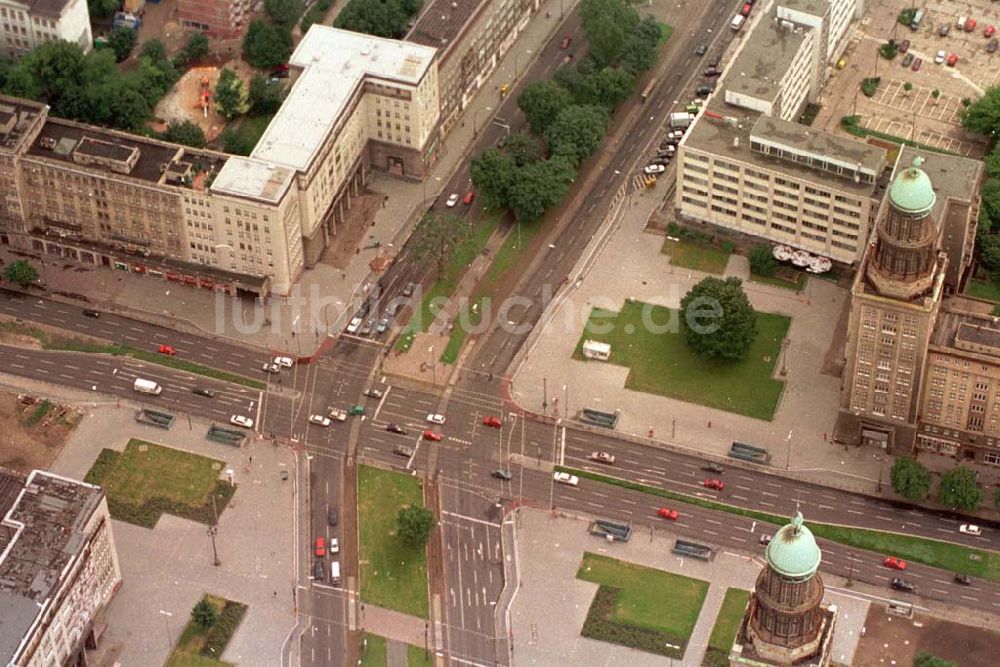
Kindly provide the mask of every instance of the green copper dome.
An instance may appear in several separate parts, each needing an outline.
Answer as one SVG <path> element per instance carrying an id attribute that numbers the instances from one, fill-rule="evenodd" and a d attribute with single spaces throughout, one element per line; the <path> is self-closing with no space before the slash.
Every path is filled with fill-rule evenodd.
<path id="1" fill-rule="evenodd" d="M 821 559 L 821 552 L 810 530 L 805 526 L 802 514 L 797 511 L 791 522 L 778 530 L 766 550 L 766 556 L 769 566 L 778 573 L 789 578 L 799 579 L 811 577 L 818 569 Z"/>
<path id="2" fill-rule="evenodd" d="M 929 214 L 935 202 L 936 198 L 931 181 L 927 175 L 920 167 L 924 160 L 921 156 L 915 156 L 912 162 L 912 166 L 904 170 L 896 176 L 889 190 L 890 203 L 898 210 L 904 213 L 914 215 L 924 215 Z"/>

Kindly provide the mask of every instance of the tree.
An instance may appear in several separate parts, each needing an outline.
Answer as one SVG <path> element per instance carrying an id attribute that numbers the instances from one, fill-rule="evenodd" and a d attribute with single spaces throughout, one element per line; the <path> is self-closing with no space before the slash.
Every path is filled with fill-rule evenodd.
<path id="1" fill-rule="evenodd" d="M 247 87 L 234 71 L 228 68 L 222 68 L 215 90 L 214 99 L 219 111 L 225 118 L 230 119 L 247 112 L 249 108 Z"/>
<path id="2" fill-rule="evenodd" d="M 542 156 L 541 148 L 537 139 L 526 132 L 518 132 L 509 136 L 503 144 L 503 149 L 513 160 L 516 166 L 521 167 L 534 163 L 540 160 Z"/>
<path id="3" fill-rule="evenodd" d="M 890 478 L 892 487 L 895 492 L 911 500 L 924 500 L 928 495 L 932 481 L 931 474 L 924 465 L 912 458 L 904 457 L 899 457 L 895 461 L 891 470 Z"/>
<path id="4" fill-rule="evenodd" d="M 470 163 L 470 174 L 472 181 L 486 208 L 508 208 L 510 190 L 517 166 L 514 158 L 510 155 L 492 147 L 485 150 L 479 158 L 474 158 Z"/>
<path id="5" fill-rule="evenodd" d="M 110 18 L 120 8 L 121 4 L 120 0 L 88 0 L 88 5 L 89 15 L 94 18 Z"/>
<path id="6" fill-rule="evenodd" d="M 605 107 L 589 105 L 588 106 L 572 105 L 562 109 L 554 121 L 547 127 L 544 135 L 549 147 L 550 155 L 567 157 L 575 167 L 583 160 L 590 156 L 600 145 L 605 134 L 610 117 Z"/>
<path id="7" fill-rule="evenodd" d="M 619 58 L 622 67 L 634 75 L 638 75 L 652 67 L 656 63 L 657 46 L 662 33 L 653 16 L 647 16 L 639 22 L 625 40 L 620 53 Z"/>
<path id="8" fill-rule="evenodd" d="M 898 45 L 891 39 L 879 47 L 879 53 L 883 58 L 891 60 L 895 58 L 899 51 Z"/>
<path id="9" fill-rule="evenodd" d="M 423 218 L 411 236 L 414 242 L 412 253 L 418 261 L 426 260 L 434 263 L 439 277 L 442 273 L 454 250 L 464 242 L 469 232 L 469 225 L 458 217 L 448 214 L 427 213 Z"/>
<path id="10" fill-rule="evenodd" d="M 203 32 L 196 32 L 190 37 L 183 50 L 187 62 L 199 60 L 209 54 L 209 39 Z"/>
<path id="11" fill-rule="evenodd" d="M 173 121 L 170 122 L 165 133 L 165 139 L 172 142 L 200 148 L 205 145 L 206 139 L 203 131 L 200 126 L 189 120 L 179 121 L 181 122 Z"/>
<path id="12" fill-rule="evenodd" d="M 907 94 L 913 89 L 913 85 L 912 83 L 907 81 L 903 85 L 903 89 L 906 94 Z"/>
<path id="13" fill-rule="evenodd" d="M 991 224 L 991 228 L 996 228 L 1000 223 L 1000 179 L 994 178 L 989 178 L 983 184 L 980 191 L 982 206 L 990 220 Z"/>
<path id="14" fill-rule="evenodd" d="M 38 279 L 39 275 L 37 270 L 25 260 L 17 260 L 4 267 L 3 276 L 6 281 L 25 288 L 35 283 Z"/>
<path id="15" fill-rule="evenodd" d="M 260 20 L 253 20 L 249 26 L 242 42 L 244 55 L 249 63 L 255 67 L 263 69 L 272 68 L 287 62 L 292 50 L 292 39 L 290 31 L 282 26 L 269 24 Z"/>
<path id="16" fill-rule="evenodd" d="M 962 113 L 961 121 L 964 128 L 982 135 L 990 137 L 995 136 L 1000 128 L 1000 87 L 995 86 L 987 89 L 982 97 L 976 101 L 966 105 Z"/>
<path id="17" fill-rule="evenodd" d="M 994 505 L 997 510 L 1000 510 L 1000 488 L 996 488 L 994 491 Z"/>
<path id="18" fill-rule="evenodd" d="M 748 255 L 749 263 L 751 271 L 755 275 L 767 277 L 775 274 L 778 268 L 778 263 L 774 257 L 770 247 L 765 244 L 758 244 L 753 247 Z"/>
<path id="19" fill-rule="evenodd" d="M 114 28 L 108 36 L 108 46 L 113 52 L 117 62 L 122 62 L 129 56 L 137 41 L 137 35 L 136 31 L 129 28 Z"/>
<path id="20" fill-rule="evenodd" d="M 303 12 L 305 7 L 302 0 L 264 0 L 263 6 L 265 11 L 270 18 L 277 24 L 290 28 L 296 23 Z"/>
<path id="21" fill-rule="evenodd" d="M 560 111 L 574 103 L 570 92 L 554 81 L 546 80 L 531 83 L 526 86 L 517 100 L 518 106 L 525 115 L 532 129 L 536 134 L 543 135 L 546 129 L 556 118 Z"/>
<path id="22" fill-rule="evenodd" d="M 334 26 L 342 29 L 389 38 L 401 38 L 405 33 L 409 18 L 416 13 L 415 6 L 419 9 L 420 2 L 409 2 L 405 4 L 397 0 L 350 0 L 343 8 L 334 22 Z"/>
<path id="23" fill-rule="evenodd" d="M 397 515 L 397 536 L 408 546 L 414 548 L 424 548 L 436 524 L 436 520 L 432 511 L 423 506 L 408 506 L 400 509 Z"/>
<path id="24" fill-rule="evenodd" d="M 916 654 L 913 664 L 913 667 L 959 667 L 958 663 L 941 658 L 925 651 L 921 651 Z"/>
<path id="25" fill-rule="evenodd" d="M 982 490 L 977 482 L 977 474 L 971 469 L 964 466 L 958 466 L 941 475 L 937 501 L 946 506 L 966 510 L 973 510 L 977 508 L 982 498 Z"/>
<path id="26" fill-rule="evenodd" d="M 247 133 L 231 127 L 227 127 L 220 136 L 221 141 L 225 152 L 236 155 L 250 155 L 255 145 L 255 139 Z"/>
<path id="27" fill-rule="evenodd" d="M 1000 234 L 985 234 L 977 236 L 976 240 L 979 251 L 980 266 L 995 277 L 1000 277 Z"/>
<path id="28" fill-rule="evenodd" d="M 555 156 L 548 161 L 533 163 L 516 171 L 510 187 L 509 206 L 518 220 L 525 221 L 532 221 L 541 217 L 547 209 L 561 201 L 572 183 L 576 172 L 571 160 L 563 156 Z"/>
<path id="29" fill-rule="evenodd" d="M 938 89 L 934 89 L 931 93 L 931 95 L 934 101 L 935 106 L 936 105 L 941 95 L 941 91 Z"/>
<path id="30" fill-rule="evenodd" d="M 203 628 L 208 628 L 215 624 L 218 617 L 217 609 L 207 599 L 203 598 L 193 607 L 191 614 L 192 619 L 195 623 Z"/>
<path id="31" fill-rule="evenodd" d="M 562 67 L 556 70 L 554 80 L 571 92 L 576 104 L 592 104 L 601 105 L 612 110 L 631 95 L 635 86 L 635 77 L 623 69 L 616 67 L 596 68 L 590 61 L 584 60 L 576 68 Z"/>
<path id="32" fill-rule="evenodd" d="M 600 67 L 606 66 L 614 62 L 621 52 L 629 35 L 639 21 L 638 13 L 624 0 L 583 0 L 580 4 L 580 13 L 582 28 L 590 48 L 590 55 Z"/>
<path id="33" fill-rule="evenodd" d="M 756 314 L 745 294 L 740 279 L 733 277 L 723 279 L 712 277 L 706 277 L 692 288 L 681 300 L 681 329 L 686 343 L 698 353 L 706 357 L 727 360 L 737 360 L 745 357 L 757 333 Z"/>
<path id="34" fill-rule="evenodd" d="M 284 90 L 280 82 L 260 75 L 255 75 L 251 78 L 248 94 L 249 112 L 254 115 L 266 115 L 275 113 L 281 105 L 284 97 Z"/>

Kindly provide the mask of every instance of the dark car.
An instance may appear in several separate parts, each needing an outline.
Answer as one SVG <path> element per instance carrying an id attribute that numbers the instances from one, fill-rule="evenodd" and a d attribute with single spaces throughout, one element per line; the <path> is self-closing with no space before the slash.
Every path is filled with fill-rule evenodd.
<path id="1" fill-rule="evenodd" d="M 996 52 L 998 48 L 998 39 L 994 38 L 989 41 L 986 48 L 987 53 L 991 54 Z"/>
<path id="2" fill-rule="evenodd" d="M 82 314 L 86 317 L 96 319 L 100 317 L 100 312 L 96 310 L 90 309 L 83 309 Z"/>
<path id="3" fill-rule="evenodd" d="M 192 389 L 192 393 L 201 396 L 209 398 L 213 398 L 215 396 L 215 392 L 211 389 L 200 387 L 196 387 Z"/>
<path id="4" fill-rule="evenodd" d="M 704 44 L 700 44 L 696 49 L 695 54 L 700 57 L 700 56 L 704 56 L 707 51 L 707 46 Z"/>
<path id="5" fill-rule="evenodd" d="M 398 445 L 393 449 L 393 453 L 399 456 L 406 457 L 408 458 L 413 456 L 414 450 L 407 446 L 402 445 Z"/>
<path id="6" fill-rule="evenodd" d="M 494 478 L 500 479 L 505 481 L 509 481 L 512 479 L 512 475 L 510 471 L 502 469 L 496 469 L 491 473 Z"/>
<path id="7" fill-rule="evenodd" d="M 910 40 L 904 40 L 900 43 L 898 48 L 899 52 L 905 54 L 908 50 L 910 46 Z"/>
<path id="8" fill-rule="evenodd" d="M 710 78 L 721 76 L 722 71 L 715 67 L 707 67 L 703 72 L 703 76 Z"/>
<path id="9" fill-rule="evenodd" d="M 324 562 L 317 560 L 314 566 L 314 578 L 317 580 L 323 580 L 325 576 Z"/>
<path id="10" fill-rule="evenodd" d="M 269 73 L 271 78 L 280 79 L 289 78 L 289 71 L 286 67 L 285 69 L 276 68 Z"/>
<path id="11" fill-rule="evenodd" d="M 911 593 L 915 591 L 915 586 L 910 581 L 897 577 L 893 577 L 890 583 L 891 588 L 895 590 Z"/>
<path id="12" fill-rule="evenodd" d="M 955 574 L 954 579 L 955 583 L 967 586 L 971 585 L 972 581 L 968 575 L 962 574 Z"/>
<path id="13" fill-rule="evenodd" d="M 402 435 L 406 435 L 407 431 L 400 425 L 395 423 L 389 423 L 386 427 L 386 431 L 393 433 Z"/>
<path id="14" fill-rule="evenodd" d="M 908 68 L 912 63 L 915 58 L 916 57 L 912 54 L 907 53 L 900 63 L 903 68 Z"/>
<path id="15" fill-rule="evenodd" d="M 701 469 L 705 471 L 711 472 L 715 474 L 722 474 L 724 470 L 723 466 L 721 464 L 712 462 L 714 463 L 707 463 L 701 466 Z"/>
<path id="16" fill-rule="evenodd" d="M 339 516 L 338 512 L 336 508 L 329 508 L 327 517 L 328 525 L 331 526 L 338 526 Z"/>

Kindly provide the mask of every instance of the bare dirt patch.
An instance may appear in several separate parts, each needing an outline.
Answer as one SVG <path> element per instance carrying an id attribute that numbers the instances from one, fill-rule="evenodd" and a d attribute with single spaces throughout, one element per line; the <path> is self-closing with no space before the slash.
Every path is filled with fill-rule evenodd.
<path id="1" fill-rule="evenodd" d="M 0 427 L 5 435 L 0 451 L 0 466 L 26 474 L 35 469 L 48 469 L 60 452 L 73 428 L 79 423 L 83 413 L 75 408 L 58 404 L 36 396 L 24 394 L 19 395 L 0 391 Z"/>
<path id="2" fill-rule="evenodd" d="M 917 652 L 924 651 L 955 662 L 963 667 L 991 667 L 996 664 L 995 650 L 1000 642 L 1000 633 L 982 628 L 920 615 L 910 619 L 886 615 L 885 606 L 871 605 L 865 623 L 865 633 L 858 645 L 853 664 L 859 667 L 883 667 L 887 665 L 912 665 Z"/>
<path id="3" fill-rule="evenodd" d="M 338 269 L 344 269 L 357 253 L 357 249 L 366 244 L 366 234 L 374 222 L 377 209 L 382 206 L 386 196 L 366 189 L 360 196 L 353 197 L 351 201 L 351 209 L 347 213 L 344 221 L 337 224 L 336 235 L 330 237 L 330 244 L 321 257 L 319 261 Z"/>
<path id="4" fill-rule="evenodd" d="M 165 122 L 189 120 L 200 126 L 204 132 L 208 141 L 212 141 L 220 135 L 226 124 L 225 118 L 218 113 L 213 100 L 215 88 L 222 67 L 226 67 L 234 71 L 248 87 L 253 74 L 252 68 L 247 64 L 239 60 L 231 60 L 220 66 L 208 64 L 192 68 L 186 72 L 156 106 L 154 115 Z M 203 109 L 202 92 L 208 90 L 208 105 L 207 112 Z"/>

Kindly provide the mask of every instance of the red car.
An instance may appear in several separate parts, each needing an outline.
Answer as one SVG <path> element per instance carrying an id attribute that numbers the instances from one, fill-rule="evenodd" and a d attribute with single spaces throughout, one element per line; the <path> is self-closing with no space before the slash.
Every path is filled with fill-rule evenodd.
<path id="1" fill-rule="evenodd" d="M 158 348 L 158 352 L 165 355 L 172 356 L 176 355 L 176 349 L 169 345 L 160 345 Z"/>
<path id="2" fill-rule="evenodd" d="M 315 555 L 318 557 L 324 557 L 326 554 L 326 548 L 325 539 L 322 537 L 317 537 L 315 541 Z"/>
<path id="3" fill-rule="evenodd" d="M 903 570 L 907 569 L 907 563 L 904 561 L 895 557 L 886 557 L 883 561 L 884 566 L 892 569 Z"/>
<path id="4" fill-rule="evenodd" d="M 676 510 L 664 507 L 660 507 L 657 513 L 658 516 L 666 519 L 675 520 L 678 518 L 679 514 Z"/>
<path id="5" fill-rule="evenodd" d="M 951 53 L 948 57 L 946 62 L 948 66 L 953 67 L 958 63 L 959 57 L 957 54 Z"/>
<path id="6" fill-rule="evenodd" d="M 746 2 L 742 7 L 740 12 L 742 16 L 746 17 L 750 14 L 752 9 L 752 5 Z"/>
<path id="7" fill-rule="evenodd" d="M 463 198 L 463 204 L 467 205 L 471 205 L 474 201 L 475 195 L 474 191 L 469 190 Z"/>
<path id="8" fill-rule="evenodd" d="M 994 25 L 990 25 L 985 29 L 984 34 L 984 36 L 988 38 L 993 36 L 996 31 L 996 27 Z"/>
<path id="9" fill-rule="evenodd" d="M 912 71 L 916 72 L 920 70 L 922 63 L 922 58 L 916 58 L 913 63 L 911 67 Z"/>
<path id="10" fill-rule="evenodd" d="M 717 479 L 705 479 L 702 483 L 704 487 L 711 489 L 720 490 L 720 491 L 724 489 L 724 484 L 721 480 Z"/>
<path id="11" fill-rule="evenodd" d="M 437 442 L 442 440 L 442 434 L 439 433 L 432 430 L 425 430 L 423 433 L 423 438 L 426 440 L 433 441 Z"/>
<path id="12" fill-rule="evenodd" d="M 482 422 L 483 425 L 495 428 L 502 428 L 502 422 L 500 418 L 496 416 L 486 416 Z"/>
<path id="13" fill-rule="evenodd" d="M 910 46 L 910 40 L 904 40 L 900 43 L 898 48 L 899 52 L 905 54 L 908 50 Z"/>
<path id="14" fill-rule="evenodd" d="M 977 24 L 976 20 L 972 18 L 968 18 L 966 22 L 964 27 L 966 32 L 971 32 L 975 30 Z"/>
<path id="15" fill-rule="evenodd" d="M 569 48 L 572 41 L 572 37 L 570 35 L 566 35 L 561 41 L 559 45 L 559 48 L 564 50 Z"/>

